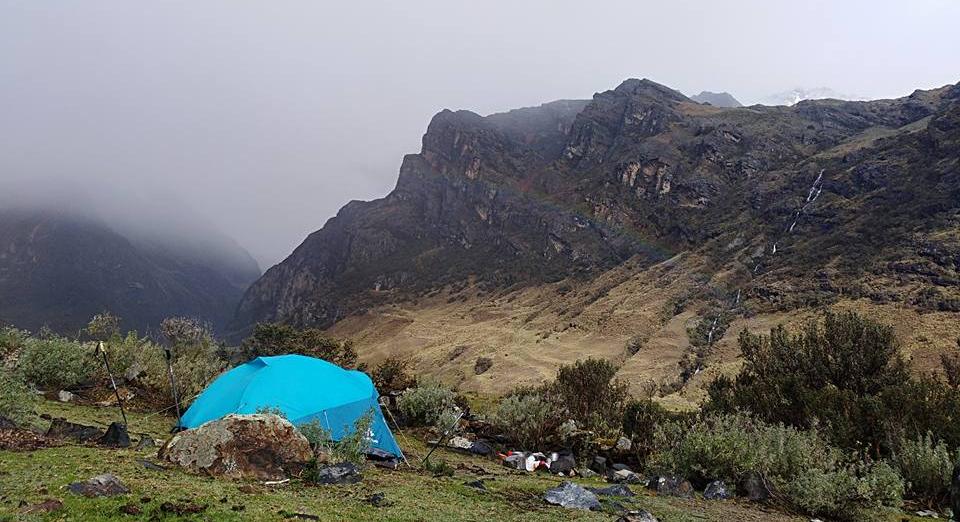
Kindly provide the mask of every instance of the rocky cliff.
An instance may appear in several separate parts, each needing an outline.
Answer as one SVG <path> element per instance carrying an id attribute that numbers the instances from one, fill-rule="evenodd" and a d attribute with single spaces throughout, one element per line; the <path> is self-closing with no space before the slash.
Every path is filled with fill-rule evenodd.
<path id="1" fill-rule="evenodd" d="M 259 320 L 328 327 L 344 318 L 387 303 L 408 301 L 468 281 L 486 295 L 563 280 L 574 283 L 597 280 L 613 269 L 641 272 L 664 260 L 687 252 L 702 258 L 693 297 L 740 314 L 797 309 L 851 297 L 900 303 L 918 310 L 956 310 L 960 304 L 960 216 L 960 87 L 949 86 L 893 100 L 850 102 L 831 100 L 803 101 L 791 107 L 724 108 L 698 104 L 678 92 L 648 80 L 629 80 L 586 101 L 562 101 L 485 117 L 466 111 L 442 111 L 431 120 L 419 154 L 405 156 L 395 190 L 381 200 L 349 203 L 320 230 L 310 235 L 285 261 L 272 268 L 247 291 L 238 308 L 233 331 L 241 333 Z"/>

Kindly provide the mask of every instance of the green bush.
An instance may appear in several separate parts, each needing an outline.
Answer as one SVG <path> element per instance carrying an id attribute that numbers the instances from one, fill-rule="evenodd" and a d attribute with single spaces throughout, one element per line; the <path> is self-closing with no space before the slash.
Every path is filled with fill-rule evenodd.
<path id="1" fill-rule="evenodd" d="M 901 478 L 892 467 L 883 461 L 869 466 L 853 466 L 834 470 L 812 469 L 806 470 L 786 484 L 783 489 L 792 504 L 809 515 L 827 517 L 838 520 L 850 521 L 863 520 L 867 518 L 865 510 L 887 507 L 900 508 L 902 504 L 904 485 Z"/>
<path id="2" fill-rule="evenodd" d="M 540 449 L 544 443 L 557 441 L 560 437 L 559 429 L 563 419 L 561 410 L 555 402 L 541 394 L 529 393 L 509 396 L 501 401 L 491 418 L 490 422 L 512 441 L 527 449 Z"/>
<path id="3" fill-rule="evenodd" d="M 436 426 L 441 417 L 446 411 L 453 410 L 455 406 L 455 393 L 450 389 L 440 384 L 434 383 L 422 383 L 418 387 L 407 389 L 399 398 L 397 407 L 405 423 L 410 426 Z"/>
<path id="4" fill-rule="evenodd" d="M 174 344 L 171 348 L 172 358 L 171 364 L 175 378 L 180 403 L 184 408 L 217 376 L 226 368 L 226 362 L 219 357 L 212 336 L 205 326 L 187 319 L 164 320 L 165 336 Z M 146 387 L 159 394 L 158 399 L 168 405 L 173 406 L 172 392 L 164 349 L 149 342 L 140 348 L 137 362 L 145 370 L 139 381 Z"/>
<path id="5" fill-rule="evenodd" d="M 399 392 L 416 386 L 416 379 L 409 372 L 409 364 L 407 360 L 391 356 L 382 361 L 374 370 L 371 375 L 372 380 L 378 391 L 382 394 L 393 392 Z"/>
<path id="6" fill-rule="evenodd" d="M 246 357 L 268 356 L 288 354 L 299 354 L 320 358 L 341 366 L 351 368 L 357 366 L 357 354 L 350 340 L 342 341 L 329 337 L 321 329 L 311 328 L 299 330 L 289 325 L 274 323 L 258 323 L 252 335 L 243 341 L 241 348 Z"/>
<path id="7" fill-rule="evenodd" d="M 37 397 L 20 376 L 13 372 L 0 368 L 0 417 L 6 417 L 19 425 L 31 423 L 36 414 L 35 408 L 38 401 Z"/>
<path id="8" fill-rule="evenodd" d="M 364 464 L 366 456 L 372 445 L 371 430 L 373 424 L 374 414 L 372 408 L 354 422 L 352 429 L 346 430 L 346 434 L 337 441 L 333 440 L 331 431 L 323 427 L 317 419 L 301 425 L 297 427 L 310 444 L 316 457 L 314 463 L 313 470 L 325 465 L 350 462 L 359 466 Z M 311 476 L 308 472 L 308 481 Z"/>
<path id="9" fill-rule="evenodd" d="M 919 500 L 929 507 L 936 505 L 946 499 L 949 494 L 949 489 L 955 458 L 945 443 L 934 439 L 932 434 L 928 433 L 921 438 L 901 440 L 891 459 L 893 464 L 906 482 L 906 488 L 911 497 Z"/>
<path id="10" fill-rule="evenodd" d="M 622 425 L 624 435 L 632 441 L 633 448 L 639 460 L 645 461 L 654 448 L 654 437 L 657 426 L 668 418 L 666 410 L 657 403 L 648 399 L 643 400 L 633 400 L 627 403 L 624 410 Z"/>
<path id="11" fill-rule="evenodd" d="M 619 430 L 623 414 L 623 408 L 628 396 L 628 385 L 614 377 L 619 369 L 614 363 L 604 359 L 589 358 L 560 368 L 552 388 L 558 399 L 566 408 L 570 418 L 582 426 L 606 434 Z"/>
<path id="12" fill-rule="evenodd" d="M 835 468 L 841 453 L 831 446 L 815 431 L 802 431 L 783 425 L 769 425 L 744 414 L 725 415 L 708 415 L 691 423 L 671 421 L 658 425 L 654 434 L 654 450 L 649 459 L 650 466 L 657 471 L 679 473 L 685 476 L 708 480 L 719 479 L 736 482 L 747 471 L 759 472 L 776 483 L 784 483 L 806 470 L 815 468 L 831 470 Z"/>
<path id="13" fill-rule="evenodd" d="M 31 338 L 27 340 L 18 358 L 17 367 L 28 382 L 42 389 L 63 389 L 72 387 L 87 381 L 100 370 L 94 345 L 81 343 L 57 336 L 50 335 L 43 338 Z"/>
<path id="14" fill-rule="evenodd" d="M 25 345 L 29 337 L 29 333 L 12 327 L 2 327 L 0 330 L 0 366 L 4 366 L 14 362 Z"/>

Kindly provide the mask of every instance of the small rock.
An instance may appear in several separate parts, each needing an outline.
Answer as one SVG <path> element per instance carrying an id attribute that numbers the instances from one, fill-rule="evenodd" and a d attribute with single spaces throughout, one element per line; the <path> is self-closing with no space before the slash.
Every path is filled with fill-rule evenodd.
<path id="1" fill-rule="evenodd" d="M 356 465 L 346 462 L 321 468 L 314 473 L 313 482 L 320 484 L 347 484 L 361 482 L 362 476 Z"/>
<path id="2" fill-rule="evenodd" d="M 464 482 L 464 485 L 473 488 L 481 490 L 486 491 L 487 488 L 482 480 L 476 480 Z"/>
<path id="3" fill-rule="evenodd" d="M 593 478 L 598 476 L 598 474 L 592 470 L 588 468 L 579 468 L 574 470 L 577 475 L 586 478 Z"/>
<path id="4" fill-rule="evenodd" d="M 73 440 L 77 442 L 86 442 L 100 438 L 103 434 L 99 429 L 95 427 L 72 423 L 62 418 L 56 418 L 51 420 L 51 425 L 47 431 L 46 436 L 52 438 Z"/>
<path id="5" fill-rule="evenodd" d="M 589 467 L 592 470 L 599 474 L 604 474 L 607 470 L 607 458 L 600 456 L 594 456 Z"/>
<path id="6" fill-rule="evenodd" d="M 617 441 L 615 447 L 616 450 L 622 452 L 629 452 L 632 448 L 632 442 L 630 439 L 621 436 Z"/>
<path id="7" fill-rule="evenodd" d="M 367 496 L 364 500 L 375 507 L 387 507 L 393 504 L 393 502 L 387 500 L 385 494 L 380 492 Z"/>
<path id="8" fill-rule="evenodd" d="M 622 470 L 632 471 L 628 465 L 620 463 L 616 463 L 611 466 L 611 468 L 615 471 L 624 471 Z"/>
<path id="9" fill-rule="evenodd" d="M 939 518 L 939 514 L 935 511 L 929 510 L 920 510 L 922 511 L 917 511 L 916 514 L 918 517 L 927 518 Z"/>
<path id="10" fill-rule="evenodd" d="M 47 499 L 42 502 L 35 504 L 22 506 L 19 512 L 22 514 L 32 514 L 49 513 L 60 510 L 63 506 L 63 502 L 57 499 Z"/>
<path id="11" fill-rule="evenodd" d="M 68 391 L 64 390 L 60 390 L 58 393 L 58 400 L 61 402 L 72 402 L 76 396 L 74 394 Z"/>
<path id="12" fill-rule="evenodd" d="M 609 476 L 610 482 L 618 483 L 639 484 L 643 482 L 643 479 L 637 474 L 632 471 L 626 469 L 616 471 Z"/>
<path id="13" fill-rule="evenodd" d="M 491 456 L 494 452 L 491 446 L 486 443 L 482 441 L 474 441 L 470 447 L 469 452 L 476 455 L 485 456 Z"/>
<path id="14" fill-rule="evenodd" d="M 143 512 L 140 507 L 134 504 L 126 504 L 122 506 L 119 509 L 122 514 L 131 515 L 139 515 Z"/>
<path id="15" fill-rule="evenodd" d="M 105 434 L 98 440 L 98 444 L 104 446 L 125 448 L 130 446 L 131 444 L 126 425 L 119 422 L 112 422 L 109 426 Z"/>
<path id="16" fill-rule="evenodd" d="M 573 455 L 559 455 L 557 459 L 552 462 L 550 468 L 551 472 L 556 473 L 567 474 L 576 467 L 576 461 Z"/>
<path id="17" fill-rule="evenodd" d="M 69 485 L 68 489 L 73 493 L 89 497 L 96 497 L 121 495 L 129 493 L 129 489 L 123 485 L 117 477 L 108 473 L 95 476 L 84 482 L 77 482 Z"/>
<path id="18" fill-rule="evenodd" d="M 636 511 L 629 511 L 619 518 L 618 517 L 617 522 L 660 522 L 657 518 L 649 512 L 645 510 L 638 510 Z"/>
<path id="19" fill-rule="evenodd" d="M 143 435 L 139 440 L 135 449 L 140 450 L 156 447 L 156 442 L 153 438 L 148 435 Z"/>
<path id="20" fill-rule="evenodd" d="M 138 459 L 137 462 L 142 465 L 145 469 L 153 471 L 166 471 L 167 468 L 144 459 Z"/>
<path id="21" fill-rule="evenodd" d="M 0 415 L 0 429 L 7 430 L 12 430 L 17 428 L 17 424 L 12 420 L 4 416 Z"/>
<path id="22" fill-rule="evenodd" d="M 595 510 L 600 508 L 600 502 L 595 494 L 572 482 L 568 481 L 564 481 L 560 486 L 547 490 L 544 497 L 547 503 L 560 506 L 569 509 Z"/>
<path id="23" fill-rule="evenodd" d="M 456 449 L 467 451 L 473 446 L 473 442 L 466 438 L 461 436 L 454 436 L 448 441 L 447 446 Z"/>
<path id="24" fill-rule="evenodd" d="M 648 487 L 656 490 L 659 495 L 679 497 L 688 497 L 692 496 L 694 489 L 690 482 L 682 478 L 671 476 L 664 476 L 662 477 L 657 477 L 656 482 L 652 482 L 648 483 Z"/>
<path id="25" fill-rule="evenodd" d="M 725 500 L 731 497 L 726 485 L 723 481 L 713 481 L 706 486 L 703 497 L 708 500 Z"/>
<path id="26" fill-rule="evenodd" d="M 636 495 L 629 487 L 623 484 L 618 484 L 614 485 L 601 488 L 586 488 L 590 491 L 597 495 L 602 496 L 627 497 L 632 497 Z"/>
<path id="27" fill-rule="evenodd" d="M 315 520 L 320 520 L 320 517 L 316 515 L 304 512 L 289 512 L 282 510 L 278 513 L 284 518 L 290 519 Z"/>

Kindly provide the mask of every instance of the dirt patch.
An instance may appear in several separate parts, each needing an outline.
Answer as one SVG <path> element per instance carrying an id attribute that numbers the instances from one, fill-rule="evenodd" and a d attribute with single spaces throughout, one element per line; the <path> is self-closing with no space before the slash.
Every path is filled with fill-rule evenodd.
<path id="1" fill-rule="evenodd" d="M 58 446 L 59 442 L 28 430 L 16 428 L 9 428 L 5 429 L 0 429 L 0 450 L 11 451 L 32 451 L 43 448 Z"/>

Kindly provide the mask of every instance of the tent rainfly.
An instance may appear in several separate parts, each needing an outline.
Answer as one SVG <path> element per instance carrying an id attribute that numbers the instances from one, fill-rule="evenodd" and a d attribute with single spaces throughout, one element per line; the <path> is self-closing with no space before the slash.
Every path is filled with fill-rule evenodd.
<path id="1" fill-rule="evenodd" d="M 232 413 L 251 414 L 266 408 L 279 409 L 291 423 L 298 426 L 316 420 L 337 440 L 352 432 L 357 419 L 373 409 L 373 421 L 369 435 L 373 447 L 400 457 L 402 453 L 384 418 L 378 402 L 378 392 L 369 377 L 361 371 L 347 370 L 321 359 L 299 355 L 283 355 L 257 358 L 224 373 L 211 383 L 196 399 L 179 420 L 179 428 L 193 428 Z"/>

